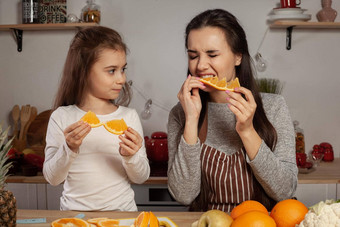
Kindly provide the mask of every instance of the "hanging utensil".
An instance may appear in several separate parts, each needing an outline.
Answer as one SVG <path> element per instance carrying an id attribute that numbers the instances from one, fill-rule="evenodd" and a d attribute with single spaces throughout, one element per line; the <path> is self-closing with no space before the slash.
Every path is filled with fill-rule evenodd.
<path id="1" fill-rule="evenodd" d="M 24 132 L 23 138 L 26 139 L 26 137 L 29 127 L 33 121 L 34 121 L 37 116 L 37 108 L 34 106 L 32 106 L 30 107 L 31 111 L 30 118 L 25 127 Z"/>
<path id="2" fill-rule="evenodd" d="M 25 105 L 27 106 L 22 106 L 21 110 L 20 119 L 21 123 L 21 127 L 19 136 L 19 140 L 23 140 L 24 138 L 23 139 L 25 127 L 30 118 L 31 113 L 31 109 L 29 105 Z"/>
<path id="3" fill-rule="evenodd" d="M 11 113 L 14 124 L 13 132 L 13 136 L 16 138 L 18 138 L 18 123 L 20 116 L 20 107 L 17 105 L 16 105 L 12 108 L 12 112 Z"/>

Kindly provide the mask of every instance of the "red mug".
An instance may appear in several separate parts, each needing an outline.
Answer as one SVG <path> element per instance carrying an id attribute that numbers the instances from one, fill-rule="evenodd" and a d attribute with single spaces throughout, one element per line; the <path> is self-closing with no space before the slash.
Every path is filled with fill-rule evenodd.
<path id="1" fill-rule="evenodd" d="M 296 6 L 301 4 L 301 0 L 280 0 L 281 9 L 282 8 L 296 8 Z"/>

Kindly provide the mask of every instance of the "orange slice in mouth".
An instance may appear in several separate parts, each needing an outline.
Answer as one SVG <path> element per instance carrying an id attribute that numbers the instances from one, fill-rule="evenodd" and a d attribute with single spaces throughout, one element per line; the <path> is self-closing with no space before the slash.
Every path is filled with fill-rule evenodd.
<path id="1" fill-rule="evenodd" d="M 209 77 L 201 78 L 200 81 L 205 84 L 213 87 L 218 90 L 225 91 L 225 90 L 234 91 L 234 90 L 236 87 L 240 87 L 240 85 L 239 81 L 237 77 L 229 82 L 226 81 L 226 78 L 224 78 L 221 80 L 220 80 L 215 76 L 213 77 Z"/>
<path id="2" fill-rule="evenodd" d="M 105 123 L 104 126 L 106 129 L 108 131 L 114 134 L 119 135 L 123 134 L 127 129 L 128 127 L 125 122 L 124 119 L 119 119 L 121 120 L 114 119 L 116 120 L 112 120 Z"/>
<path id="3" fill-rule="evenodd" d="M 79 120 L 81 120 L 87 123 L 93 128 L 101 126 L 102 124 L 96 115 L 96 114 L 91 111 L 89 111 Z"/>

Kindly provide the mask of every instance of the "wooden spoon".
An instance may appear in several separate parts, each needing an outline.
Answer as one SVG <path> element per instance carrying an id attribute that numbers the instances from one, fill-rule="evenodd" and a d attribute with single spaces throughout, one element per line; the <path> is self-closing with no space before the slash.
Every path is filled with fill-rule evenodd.
<path id="1" fill-rule="evenodd" d="M 23 140 L 24 138 L 23 139 L 24 131 L 25 127 L 30 118 L 31 110 L 30 106 L 28 105 L 24 106 L 22 106 L 21 110 L 20 119 L 21 123 L 21 127 L 19 136 L 19 140 Z"/>
<path id="2" fill-rule="evenodd" d="M 13 136 L 16 138 L 18 138 L 18 123 L 20 116 L 20 107 L 17 105 L 15 105 L 12 110 L 12 112 L 11 112 L 14 123 Z"/>
<path id="3" fill-rule="evenodd" d="M 32 106 L 30 107 L 31 111 L 30 118 L 25 127 L 24 132 L 23 138 L 26 138 L 27 133 L 28 129 L 31 124 L 35 119 L 37 116 L 37 108 L 34 106 Z"/>

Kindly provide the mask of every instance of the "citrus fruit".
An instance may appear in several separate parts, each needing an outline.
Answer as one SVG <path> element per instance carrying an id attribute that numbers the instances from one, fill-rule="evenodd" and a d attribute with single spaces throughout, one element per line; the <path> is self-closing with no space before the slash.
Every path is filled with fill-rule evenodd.
<path id="1" fill-rule="evenodd" d="M 92 111 L 88 111 L 81 119 L 83 121 L 89 124 L 92 128 L 101 126 L 102 124 L 96 115 Z"/>
<path id="2" fill-rule="evenodd" d="M 149 214 L 149 227 L 159 227 L 160 225 L 159 221 L 156 216 L 155 216 L 153 212 L 150 211 Z"/>
<path id="3" fill-rule="evenodd" d="M 145 211 L 141 212 L 135 220 L 134 222 L 134 226 L 137 227 L 148 227 L 149 220 L 150 216 L 149 212 L 143 212 Z"/>
<path id="4" fill-rule="evenodd" d="M 121 134 L 128 128 L 124 120 L 125 119 L 119 119 L 121 120 L 116 119 L 114 120 L 112 120 L 105 123 L 104 126 L 108 131 L 114 134 L 120 135 Z"/>
<path id="5" fill-rule="evenodd" d="M 239 81 L 237 77 L 229 82 L 226 81 L 226 78 L 219 80 L 218 77 L 214 76 L 215 77 L 209 77 L 201 78 L 200 81 L 205 84 L 213 87 L 218 90 L 225 90 L 234 91 L 234 88 L 239 87 L 240 87 L 240 85 Z"/>
<path id="6" fill-rule="evenodd" d="M 287 199 L 279 202 L 274 206 L 270 214 L 270 215 L 275 221 L 278 227 L 293 227 L 297 224 L 298 224 L 303 220 L 305 216 L 308 211 L 308 208 L 301 202 L 297 200 L 293 199 Z"/>
<path id="7" fill-rule="evenodd" d="M 269 215 L 267 210 L 266 207 L 259 202 L 254 200 L 246 200 L 237 206 L 233 208 L 230 214 L 230 216 L 234 219 L 247 212 L 252 211 L 258 211 L 262 212 L 267 215 Z"/>
<path id="8" fill-rule="evenodd" d="M 231 227 L 276 227 L 276 224 L 273 218 L 272 218 L 268 215 L 260 211 L 250 211 L 241 215 L 232 222 Z"/>
<path id="9" fill-rule="evenodd" d="M 75 218 L 60 218 L 62 219 L 58 219 L 52 222 L 51 225 L 53 227 L 70 227 L 68 226 L 77 227 L 90 227 L 90 224 L 84 220 L 83 219 Z"/>
<path id="10" fill-rule="evenodd" d="M 101 219 L 103 220 L 99 220 L 97 224 L 98 227 L 114 227 L 119 225 L 119 220 L 113 219 Z"/>
<path id="11" fill-rule="evenodd" d="M 92 224 L 96 224 L 100 221 L 102 220 L 109 219 L 105 217 L 101 217 L 99 218 L 92 218 L 87 220 L 87 222 Z"/>

